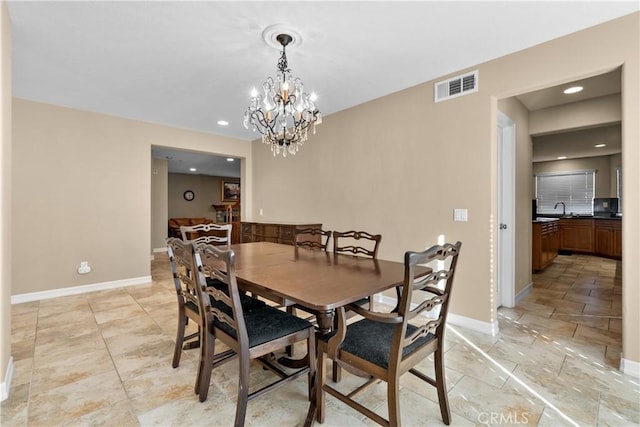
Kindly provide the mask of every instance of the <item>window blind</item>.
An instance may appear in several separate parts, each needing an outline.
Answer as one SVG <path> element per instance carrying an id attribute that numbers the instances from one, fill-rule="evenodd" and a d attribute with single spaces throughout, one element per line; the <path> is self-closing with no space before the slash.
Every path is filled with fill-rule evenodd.
<path id="1" fill-rule="evenodd" d="M 562 201 L 565 205 L 566 214 L 589 215 L 593 215 L 593 201 L 595 186 L 595 170 L 589 170 L 585 171 L 575 171 L 544 173 L 536 174 L 536 196 L 538 204 L 538 214 L 563 214 L 562 205 L 556 205 Z"/>

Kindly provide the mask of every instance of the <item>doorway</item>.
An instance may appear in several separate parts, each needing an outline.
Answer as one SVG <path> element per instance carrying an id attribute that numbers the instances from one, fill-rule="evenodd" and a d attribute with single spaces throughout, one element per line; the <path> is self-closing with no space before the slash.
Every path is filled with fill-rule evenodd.
<path id="1" fill-rule="evenodd" d="M 172 217 L 206 218 L 218 222 L 224 221 L 217 217 L 219 213 L 214 205 L 231 205 L 230 201 L 224 200 L 222 193 L 225 183 L 234 183 L 240 188 L 242 177 L 242 158 L 220 154 L 166 147 L 151 146 L 152 163 L 151 208 L 151 247 L 152 253 L 165 251 L 165 242 L 168 232 L 168 220 Z M 236 225 L 232 233 L 235 240 L 239 239 L 239 224 Z M 234 205 L 238 207 L 233 211 L 237 218 L 239 213 L 239 200 Z"/>

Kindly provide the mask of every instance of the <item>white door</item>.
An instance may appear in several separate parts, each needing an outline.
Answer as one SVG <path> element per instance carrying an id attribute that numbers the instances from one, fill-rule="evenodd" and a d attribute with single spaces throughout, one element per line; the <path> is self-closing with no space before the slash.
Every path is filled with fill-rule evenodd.
<path id="1" fill-rule="evenodd" d="M 498 129 L 497 133 L 498 141 L 497 145 L 498 149 L 498 242 L 496 306 L 514 307 L 515 303 L 515 193 L 515 125 L 514 121 L 498 111 Z"/>

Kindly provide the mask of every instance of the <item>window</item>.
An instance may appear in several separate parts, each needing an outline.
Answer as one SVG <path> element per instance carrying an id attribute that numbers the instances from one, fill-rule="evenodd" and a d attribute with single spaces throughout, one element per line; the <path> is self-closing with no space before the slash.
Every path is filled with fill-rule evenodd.
<path id="1" fill-rule="evenodd" d="M 595 170 L 589 170 L 585 171 L 575 171 L 544 173 L 536 174 L 536 196 L 538 204 L 538 214 L 563 214 L 563 207 L 560 203 L 565 203 L 564 210 L 566 214 L 589 215 L 593 215 L 593 201 L 595 186 Z"/>
<path id="2" fill-rule="evenodd" d="M 617 196 L 619 200 L 618 205 L 618 213 L 622 213 L 622 180 L 622 168 L 623 167 L 619 166 L 616 168 L 617 188 Z"/>

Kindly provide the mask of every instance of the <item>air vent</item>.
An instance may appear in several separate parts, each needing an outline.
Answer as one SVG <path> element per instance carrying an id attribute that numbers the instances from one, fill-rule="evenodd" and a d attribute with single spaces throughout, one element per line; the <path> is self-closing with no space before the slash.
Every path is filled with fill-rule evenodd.
<path id="1" fill-rule="evenodd" d="M 478 90 L 478 70 L 436 83 L 434 89 L 434 101 L 438 102 L 475 92 Z"/>

